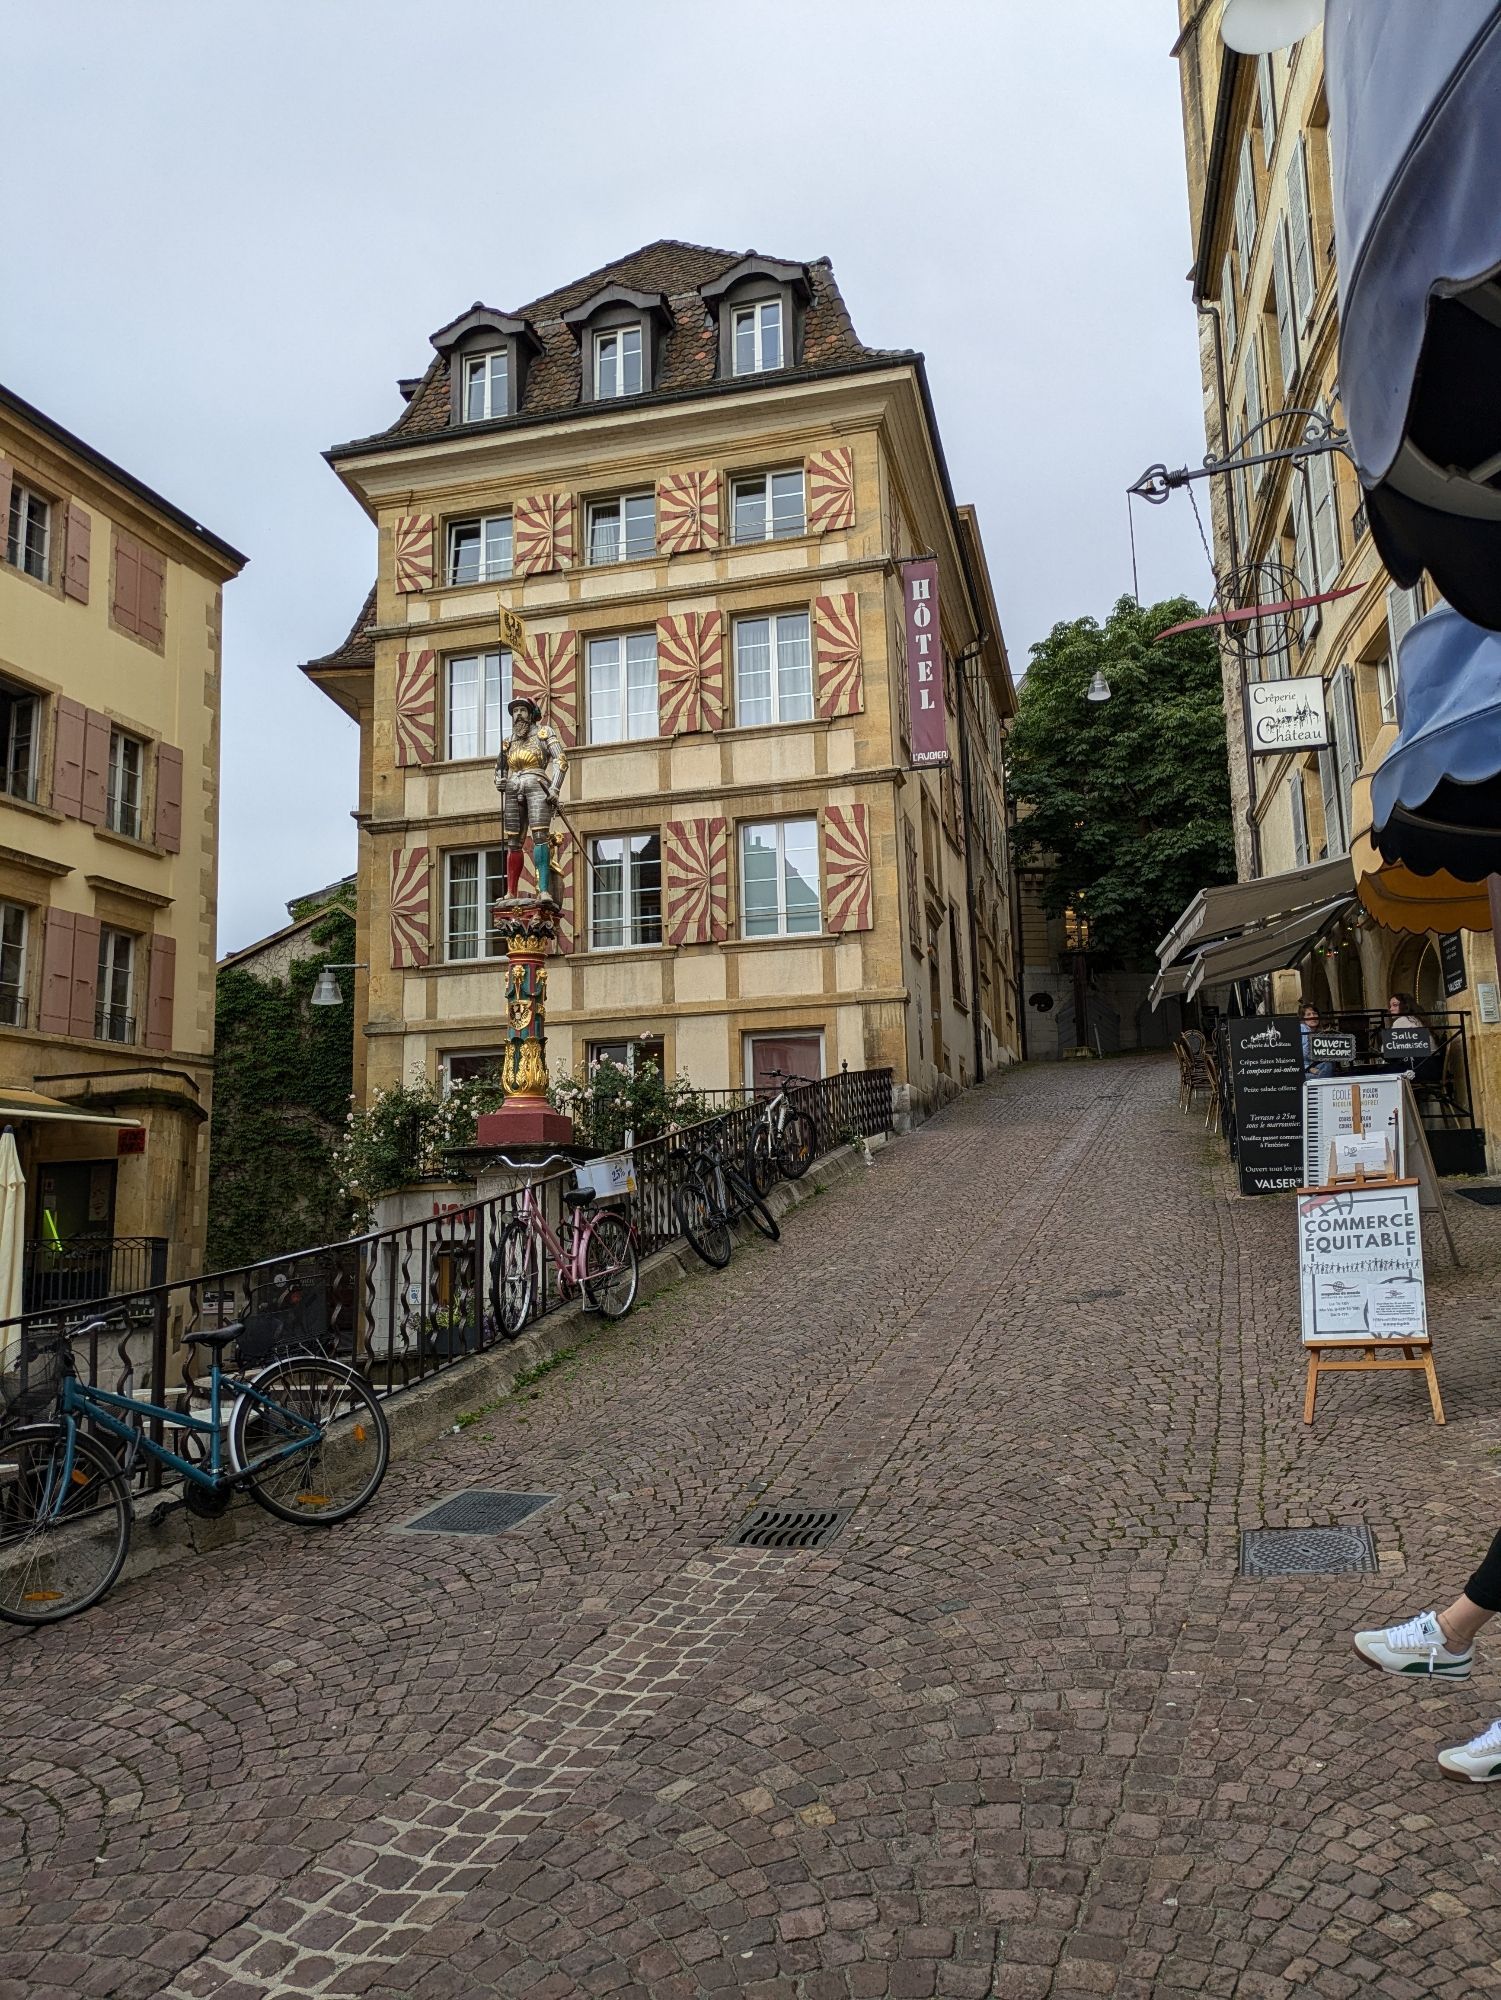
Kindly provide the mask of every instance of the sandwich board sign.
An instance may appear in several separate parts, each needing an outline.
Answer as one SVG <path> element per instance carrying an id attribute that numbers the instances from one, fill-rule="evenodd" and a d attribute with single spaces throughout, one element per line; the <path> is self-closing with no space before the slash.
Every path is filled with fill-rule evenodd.
<path id="1" fill-rule="evenodd" d="M 1408 1371 L 1425 1375 L 1435 1422 L 1445 1421 L 1433 1359 L 1427 1317 L 1419 1188 L 1416 1180 L 1366 1180 L 1358 1164 L 1352 1182 L 1299 1191 L 1297 1206 L 1301 1333 L 1309 1357 L 1303 1420 L 1312 1422 L 1319 1378 L 1328 1373 Z"/>
<path id="2" fill-rule="evenodd" d="M 1299 1022 L 1292 1016 L 1234 1018 L 1224 1023 L 1234 1123 L 1234 1149 L 1241 1193 L 1246 1195 L 1293 1191 L 1303 1178 L 1302 1105 L 1303 1068 Z"/>
<path id="3" fill-rule="evenodd" d="M 1402 1076 L 1393 1073 L 1353 1077 L 1307 1078 L 1304 1084 L 1302 1173 L 1305 1185 L 1316 1188 L 1331 1181 L 1331 1154 L 1341 1141 L 1357 1133 L 1382 1136 L 1391 1149 L 1391 1164 L 1383 1170 L 1400 1178 L 1405 1170 Z"/>

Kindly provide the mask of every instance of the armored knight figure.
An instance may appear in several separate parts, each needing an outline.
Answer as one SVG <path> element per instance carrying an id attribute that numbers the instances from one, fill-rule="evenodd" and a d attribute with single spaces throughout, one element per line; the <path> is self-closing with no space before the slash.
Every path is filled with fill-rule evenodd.
<path id="1" fill-rule="evenodd" d="M 541 720 L 540 708 L 528 698 L 519 696 L 509 703 L 512 733 L 503 744 L 497 761 L 495 781 L 501 796 L 502 826 L 506 851 L 506 897 L 517 898 L 524 862 L 523 833 L 530 832 L 539 898 L 550 900 L 550 828 L 568 766 L 562 743 L 555 731 Z"/>

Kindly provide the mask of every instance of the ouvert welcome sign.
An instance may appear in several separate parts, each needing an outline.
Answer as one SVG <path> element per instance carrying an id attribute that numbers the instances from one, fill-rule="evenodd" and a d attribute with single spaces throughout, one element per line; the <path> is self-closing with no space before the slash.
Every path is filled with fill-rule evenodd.
<path id="1" fill-rule="evenodd" d="M 910 760 L 913 767 L 946 765 L 949 761 L 942 647 L 940 632 L 938 566 L 933 556 L 906 560 L 901 565 L 904 606 L 910 718 Z"/>

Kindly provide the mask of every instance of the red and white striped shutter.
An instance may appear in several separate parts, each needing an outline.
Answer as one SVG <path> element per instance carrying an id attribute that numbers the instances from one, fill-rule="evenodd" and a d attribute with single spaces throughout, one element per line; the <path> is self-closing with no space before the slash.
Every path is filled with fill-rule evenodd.
<path id="1" fill-rule="evenodd" d="M 822 719 L 860 713 L 864 710 L 862 653 L 858 604 L 855 595 L 846 593 L 837 597 L 822 596 L 814 600 L 812 611 L 812 632 L 815 673 L 817 715 Z"/>
<path id="2" fill-rule="evenodd" d="M 82 798 L 80 816 L 90 825 L 103 826 L 106 811 L 111 725 L 107 717 L 91 710 L 86 712 L 83 764 Z"/>
<path id="3" fill-rule="evenodd" d="M 512 697 L 527 697 L 537 704 L 544 719 L 556 730 L 565 748 L 576 747 L 579 733 L 579 639 L 576 631 L 567 630 L 554 634 L 532 634 L 526 651 L 512 653 Z"/>
<path id="4" fill-rule="evenodd" d="M 412 969 L 427 965 L 431 955 L 431 912 L 430 908 L 431 854 L 426 844 L 392 852 L 389 928 L 392 969 Z"/>
<path id="5" fill-rule="evenodd" d="M 714 817 L 669 822 L 665 830 L 664 859 L 666 878 L 666 941 L 673 946 L 721 941 L 728 936 L 728 828 L 726 818 Z"/>
<path id="6" fill-rule="evenodd" d="M 45 914 L 40 1006 L 38 1025 L 43 1033 L 65 1035 L 70 1032 L 74 939 L 74 917 L 71 912 L 49 909 Z"/>
<path id="7" fill-rule="evenodd" d="M 82 604 L 88 602 L 91 540 L 91 519 L 88 513 L 75 503 L 69 502 L 65 517 L 62 581 L 65 596 Z"/>
<path id="8" fill-rule="evenodd" d="M 566 956 L 573 953 L 581 927 L 576 923 L 577 915 L 574 899 L 575 878 L 583 879 L 580 871 L 574 868 L 574 854 L 576 843 L 555 820 L 552 834 L 550 859 L 551 893 L 558 904 L 557 937 L 559 951 Z"/>
<path id="9" fill-rule="evenodd" d="M 96 1034 L 96 1009 L 98 989 L 98 965 L 101 925 L 96 917 L 74 914 L 72 971 L 70 987 L 70 1034 L 93 1039 Z"/>
<path id="10" fill-rule="evenodd" d="M 815 533 L 848 530 L 854 526 L 855 510 L 853 455 L 850 447 L 838 446 L 810 455 L 805 462 L 805 484 L 808 532 Z"/>
<path id="11" fill-rule="evenodd" d="M 156 936 L 151 940 L 145 1042 L 151 1049 L 168 1050 L 173 1046 L 173 1025 L 176 943 L 172 937 Z"/>
<path id="12" fill-rule="evenodd" d="M 705 613 L 687 613 L 658 620 L 657 635 L 660 731 L 665 736 L 722 729 L 725 719 L 724 616 L 716 610 Z"/>
<path id="13" fill-rule="evenodd" d="M 53 765 L 50 803 L 53 810 L 74 818 L 82 817 L 84 753 L 88 713 L 84 706 L 71 698 L 64 696 L 58 698 L 56 706 Z"/>
<path id="14" fill-rule="evenodd" d="M 669 555 L 717 548 L 720 538 L 720 508 L 718 475 L 711 467 L 670 474 L 657 482 L 657 553 Z"/>
<path id="15" fill-rule="evenodd" d="M 437 733 L 437 656 L 433 648 L 399 652 L 396 667 L 394 727 L 394 761 L 397 767 L 424 766 L 435 761 Z"/>
<path id="16" fill-rule="evenodd" d="M 184 758 L 180 749 L 164 743 L 158 745 L 156 755 L 155 845 L 166 852 L 177 854 L 181 849 Z"/>
<path id="17" fill-rule="evenodd" d="M 872 868 L 869 843 L 868 810 L 862 803 L 846 807 L 828 805 L 824 811 L 825 928 L 832 933 L 870 930 L 873 926 Z"/>
<path id="18" fill-rule="evenodd" d="M 436 581 L 436 521 L 434 515 L 418 513 L 399 517 L 395 524 L 393 540 L 393 564 L 395 588 L 400 593 L 408 594 L 432 588 Z"/>
<path id="19" fill-rule="evenodd" d="M 572 496 L 568 494 L 544 493 L 524 497 L 516 501 L 513 508 L 513 568 L 517 575 L 541 574 L 570 566 L 575 558 Z"/>

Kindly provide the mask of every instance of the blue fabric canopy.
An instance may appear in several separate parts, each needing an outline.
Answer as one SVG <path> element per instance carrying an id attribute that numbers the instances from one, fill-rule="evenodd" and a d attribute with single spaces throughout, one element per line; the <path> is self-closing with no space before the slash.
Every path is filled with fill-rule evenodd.
<path id="1" fill-rule="evenodd" d="M 1445 596 L 1479 624 L 1501 628 L 1501 23 L 1501 0 L 1327 0 L 1325 44 L 1341 298 L 1340 380 L 1342 401 L 1378 547 L 1397 580 L 1411 585 L 1426 566 Z"/>
<path id="2" fill-rule="evenodd" d="M 1442 869 L 1462 881 L 1479 882 L 1501 869 L 1501 635 L 1479 628 L 1445 605 L 1416 623 L 1400 641 L 1397 738 L 1371 779 L 1373 842 L 1385 861 L 1404 863 L 1412 872 L 1426 876 Z"/>

